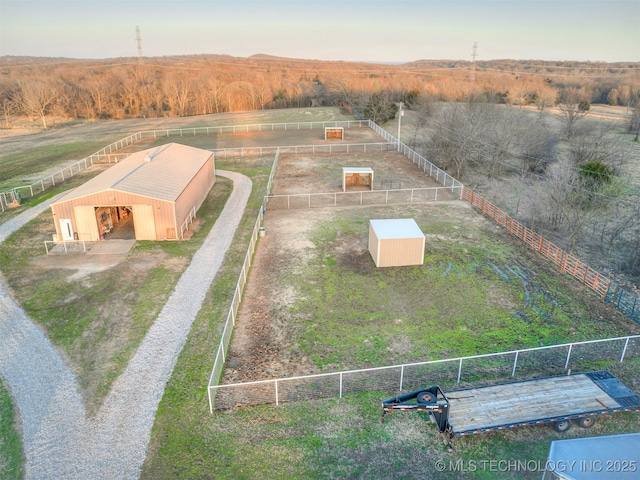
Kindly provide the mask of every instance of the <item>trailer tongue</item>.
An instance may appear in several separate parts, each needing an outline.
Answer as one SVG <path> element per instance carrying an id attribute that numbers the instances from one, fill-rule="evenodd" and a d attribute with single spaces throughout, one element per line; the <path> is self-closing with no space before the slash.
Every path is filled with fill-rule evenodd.
<path id="1" fill-rule="evenodd" d="M 555 429 L 560 432 L 568 430 L 575 419 L 582 428 L 589 428 L 595 423 L 596 415 L 626 411 L 640 412 L 640 397 L 609 372 L 599 371 L 579 374 L 558 376 L 511 382 L 503 384 L 458 390 L 445 393 L 440 387 L 436 385 L 402 394 L 382 402 L 383 416 L 395 410 L 426 412 L 449 441 L 452 437 L 552 422 Z"/>

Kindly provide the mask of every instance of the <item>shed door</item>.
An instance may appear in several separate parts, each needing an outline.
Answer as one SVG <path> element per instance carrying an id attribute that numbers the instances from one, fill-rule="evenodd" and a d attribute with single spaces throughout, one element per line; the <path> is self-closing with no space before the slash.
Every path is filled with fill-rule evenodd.
<path id="1" fill-rule="evenodd" d="M 97 223 L 95 209 L 93 206 L 74 206 L 74 214 L 78 231 L 77 232 L 80 240 L 97 241 L 99 238 L 98 226 Z"/>
<path id="2" fill-rule="evenodd" d="M 132 206 L 135 234 L 136 240 L 156 240 L 156 234 L 153 205 L 134 205 Z"/>
<path id="3" fill-rule="evenodd" d="M 73 240 L 72 225 L 72 224 L 70 219 L 60 219 L 60 226 L 62 237 L 63 240 L 66 241 Z"/>

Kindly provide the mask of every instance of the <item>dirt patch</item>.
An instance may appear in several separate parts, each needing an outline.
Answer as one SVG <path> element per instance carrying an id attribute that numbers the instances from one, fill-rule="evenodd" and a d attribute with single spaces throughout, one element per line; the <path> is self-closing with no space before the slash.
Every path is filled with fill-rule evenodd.
<path id="1" fill-rule="evenodd" d="M 574 341 L 617 336 L 615 332 L 634 333 L 640 331 L 637 326 L 571 279 L 558 280 L 554 266 L 461 201 L 365 207 L 344 207 L 278 210 L 268 209 L 265 216 L 266 236 L 260 239 L 230 348 L 223 384 L 302 375 L 336 370 L 393 364 L 459 355 L 434 344 L 425 350 L 425 342 L 432 342 L 417 330 L 426 322 L 435 322 L 439 329 L 432 332 L 439 335 L 445 332 L 465 343 L 473 340 L 474 328 L 495 330 L 495 344 L 483 344 L 481 353 L 470 344 L 467 351 L 484 354 L 491 345 L 491 351 L 544 345 L 557 336 Z M 460 311 L 446 318 L 441 306 L 433 303 L 426 291 L 431 290 L 422 273 L 416 272 L 416 288 L 427 288 L 423 296 L 413 291 L 410 301 L 399 297 L 385 297 L 387 310 L 396 314 L 378 321 L 373 310 L 363 309 L 360 315 L 344 312 L 333 319 L 336 323 L 322 324 L 313 312 L 298 310 L 297 305 L 306 290 L 295 286 L 316 282 L 318 291 L 337 287 L 307 277 L 308 269 L 318 272 L 318 261 L 336 265 L 371 281 L 371 290 L 390 287 L 377 285 L 378 280 L 368 248 L 368 237 L 363 226 L 372 214 L 393 218 L 419 217 L 427 238 L 427 254 L 447 261 L 423 266 L 433 272 L 432 282 L 450 282 L 451 289 L 444 290 L 446 309 Z M 357 329 L 371 317 L 382 330 L 379 334 L 368 334 L 352 345 L 362 351 L 363 363 L 350 363 L 339 356 L 334 358 L 330 348 L 322 359 L 322 366 L 298 344 L 303 337 L 301 329 L 326 328 L 357 336 Z M 547 313 L 536 310 L 543 302 L 547 308 L 575 317 L 558 327 L 550 320 L 550 338 L 531 344 L 538 334 L 537 325 L 545 321 Z M 511 312 L 507 325 L 518 330 L 517 334 L 500 333 L 501 326 L 481 316 L 492 305 L 500 305 L 502 317 Z M 338 236 L 319 240 L 328 245 L 326 253 L 318 256 L 318 233 L 327 222 L 340 224 Z M 473 274 L 472 283 L 493 282 L 496 288 L 467 290 L 459 279 L 467 274 Z M 514 249 L 520 257 L 499 260 L 480 252 L 493 247 L 497 252 Z M 296 159 L 301 173 L 314 162 Z M 319 342 L 334 332 L 323 329 L 317 336 Z M 362 300 L 355 291 L 343 291 L 357 302 Z M 562 281 L 564 292 L 556 297 L 557 281 Z M 478 255 L 485 259 L 482 263 L 474 263 Z M 526 285 L 516 274 L 526 276 Z M 594 326 L 585 330 L 585 320 Z M 465 299 L 467 293 L 479 296 Z M 349 224 L 360 224 L 351 230 Z"/>

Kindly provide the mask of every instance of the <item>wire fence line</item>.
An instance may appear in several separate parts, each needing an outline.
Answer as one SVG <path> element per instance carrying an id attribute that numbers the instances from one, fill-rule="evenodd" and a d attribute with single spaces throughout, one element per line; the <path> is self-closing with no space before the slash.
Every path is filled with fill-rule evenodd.
<path id="1" fill-rule="evenodd" d="M 270 208 L 277 209 L 318 208 L 326 207 L 355 206 L 389 204 L 399 204 L 429 202 L 443 200 L 462 199 L 463 187 L 448 186 L 450 187 L 429 187 L 405 189 L 358 191 L 344 192 L 334 192 L 299 194 L 269 195 Z"/>
<path id="2" fill-rule="evenodd" d="M 277 151 L 281 154 L 334 154 L 343 153 L 348 154 L 353 153 L 382 152 L 395 150 L 395 144 L 386 142 L 378 142 L 376 143 L 349 143 L 322 145 L 272 146 L 274 147 L 265 147 L 257 146 L 253 147 L 209 149 L 218 158 L 272 155 Z"/>
<path id="3" fill-rule="evenodd" d="M 625 359 L 640 357 L 640 335 L 628 336 L 516 350 L 382 367 L 256 381 L 223 385 L 209 385 L 210 411 L 262 404 L 273 404 L 277 406 L 284 402 L 325 398 L 342 398 L 345 394 L 366 391 L 380 391 L 390 396 L 436 384 L 446 389 L 481 383 L 486 384 L 508 381 L 516 377 L 522 379 L 543 376 L 567 374 L 573 371 L 601 368 L 602 362 L 623 363 Z"/>
<path id="4" fill-rule="evenodd" d="M 635 336 L 622 338 L 563 345 L 407 365 L 395 366 L 284 379 L 251 382 L 246 384 L 220 385 L 224 364 L 224 354 L 218 353 L 212 374 L 207 387 L 210 412 L 217 408 L 230 408 L 240 405 L 289 401 L 298 399 L 325 398 L 336 394 L 340 397 L 350 391 L 378 390 L 391 392 L 395 388 L 403 389 L 410 385 L 416 388 L 425 384 L 424 378 L 437 378 L 445 385 L 455 378 L 458 385 L 462 380 L 463 362 L 465 366 L 465 377 L 488 381 L 498 372 L 511 371 L 511 375 L 549 375 L 585 365 L 597 359 L 613 359 L 618 353 L 621 363 L 628 351 L 631 356 L 640 356 L 640 340 Z M 457 192 L 473 206 L 478 207 L 532 247 L 558 264 L 564 272 L 568 273 L 592 288 L 606 301 L 609 285 L 606 278 L 517 222 L 496 207 L 466 188 L 463 184 L 426 159 L 371 121 L 367 121 L 368 126 L 396 148 L 421 169 L 445 187 Z M 276 167 L 275 162 L 261 213 L 266 212 L 266 203 L 270 202 L 271 208 L 277 208 L 278 196 L 271 195 L 271 184 Z M 330 194 L 318 197 L 329 203 L 337 204 L 337 196 Z M 620 294 L 616 297 L 621 304 L 627 305 L 631 302 Z M 621 351 L 611 343 L 625 340 Z M 307 208 L 311 203 L 311 196 L 306 196 Z M 291 196 L 287 196 L 287 209 L 291 204 Z M 474 362 L 479 365 L 475 368 L 468 368 Z M 513 354 L 513 360 L 503 361 Z M 634 310 L 637 302 L 634 298 L 633 305 Z M 569 364 L 572 358 L 575 364 Z"/>
<path id="5" fill-rule="evenodd" d="M 0 192 L 0 213 L 4 212 L 12 206 L 20 205 L 22 198 L 32 197 L 55 185 L 63 182 L 78 173 L 91 167 L 98 162 L 102 162 L 106 159 L 109 163 L 118 162 L 130 154 L 113 154 L 118 150 L 144 139 L 178 136 L 188 136 L 230 133 L 242 133 L 285 130 L 303 130 L 330 127 L 370 127 L 371 122 L 367 120 L 343 121 L 299 122 L 280 123 L 216 126 L 198 127 L 174 129 L 160 129 L 136 132 L 106 146 L 95 153 L 40 179 L 30 184 L 19 186 Z M 260 146 L 255 149 L 224 149 L 228 150 L 240 150 L 240 155 L 262 155 Z M 262 147 L 264 154 L 274 154 L 279 147 Z M 338 150 L 339 145 L 334 145 L 334 152 L 346 150 Z M 388 148 L 382 146 L 369 148 Z M 299 151 L 303 153 L 301 145 Z M 243 154 L 242 150 L 248 151 Z M 237 156 L 238 152 L 232 154 Z"/>
<path id="6" fill-rule="evenodd" d="M 262 224 L 269 199 L 268 195 L 271 191 L 280 153 L 276 151 L 271 171 L 268 180 L 266 190 L 267 194 L 264 198 L 253 229 L 249 244 L 236 286 L 234 294 L 224 327 L 212 369 L 209 379 L 207 391 L 211 413 L 213 412 L 212 407 L 215 397 L 216 392 L 210 388 L 214 385 L 218 385 L 222 378 L 225 362 L 237 315 L 238 310 L 240 306 L 245 286 L 248 280 L 249 271 L 252 264 L 253 257 L 259 236 L 263 228 Z"/>
<path id="7" fill-rule="evenodd" d="M 570 275 L 593 291 L 606 303 L 610 303 L 625 315 L 640 324 L 640 302 L 636 296 L 628 292 L 604 275 L 598 272 L 535 232 L 515 220 L 493 204 L 466 187 L 463 192 L 463 199 L 467 201 L 473 206 L 478 208 L 482 214 L 492 218 L 512 235 L 520 239 L 531 248 L 550 260 L 559 268 L 561 272 Z"/>
<path id="8" fill-rule="evenodd" d="M 371 122 L 368 120 L 345 120 L 341 121 L 294 122 L 256 124 L 215 126 L 197 127 L 174 129 L 160 129 L 141 132 L 147 137 L 159 138 L 163 137 L 180 136 L 190 136 L 229 133 L 240 133 L 263 132 L 285 130 L 307 130 L 316 128 L 337 127 L 369 127 Z"/>

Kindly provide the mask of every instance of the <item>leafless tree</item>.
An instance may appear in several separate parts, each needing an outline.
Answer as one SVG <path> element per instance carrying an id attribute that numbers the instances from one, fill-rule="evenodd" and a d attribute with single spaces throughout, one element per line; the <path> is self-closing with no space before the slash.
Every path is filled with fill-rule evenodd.
<path id="1" fill-rule="evenodd" d="M 625 149 L 619 138 L 615 134 L 615 126 L 598 122 L 589 122 L 581 124 L 575 128 L 572 137 L 568 139 L 569 153 L 572 162 L 576 166 L 593 161 L 599 161 L 614 168 L 614 169 L 619 170 L 626 160 Z"/>
<path id="2" fill-rule="evenodd" d="M 581 97 L 579 90 L 572 88 L 566 91 L 558 105 L 558 107 L 564 120 L 564 126 L 565 138 L 570 139 L 574 134 L 576 123 L 587 115 L 588 109 L 584 106 L 585 99 Z"/>
<path id="3" fill-rule="evenodd" d="M 52 81 L 46 81 L 35 78 L 31 79 L 20 80 L 15 91 L 12 99 L 14 104 L 27 116 L 39 118 L 42 122 L 42 126 L 46 129 L 48 127 L 46 118 L 59 93 L 59 88 L 56 82 Z"/>

